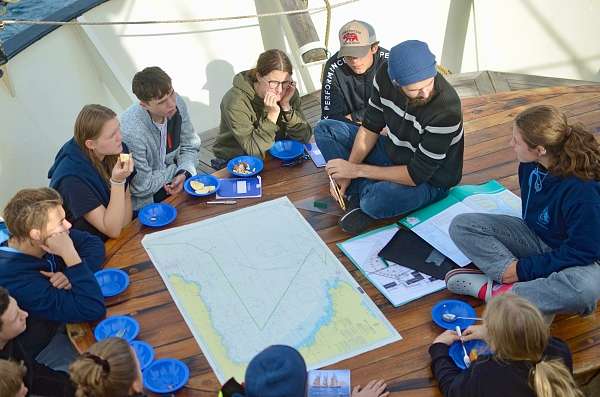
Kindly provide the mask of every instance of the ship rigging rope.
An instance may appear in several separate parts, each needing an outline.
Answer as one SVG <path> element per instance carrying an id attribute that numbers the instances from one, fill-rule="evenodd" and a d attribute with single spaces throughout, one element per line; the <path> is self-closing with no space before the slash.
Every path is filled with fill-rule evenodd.
<path id="1" fill-rule="evenodd" d="M 14 19 L 0 19 L 0 30 L 6 25 L 24 24 L 29 25 L 89 25 L 94 26 L 117 25 L 137 25 L 160 24 L 168 24 L 191 23 L 208 22 L 245 19 L 277 16 L 284 15 L 291 15 L 305 13 L 313 13 L 332 10 L 331 9 L 360 1 L 361 0 L 347 0 L 331 5 L 326 2 L 326 6 L 307 9 L 293 10 L 260 14 L 244 15 L 224 17 L 202 18 L 167 20 L 153 20 L 131 21 L 104 21 L 98 22 L 66 21 L 50 21 L 36 20 Z"/>

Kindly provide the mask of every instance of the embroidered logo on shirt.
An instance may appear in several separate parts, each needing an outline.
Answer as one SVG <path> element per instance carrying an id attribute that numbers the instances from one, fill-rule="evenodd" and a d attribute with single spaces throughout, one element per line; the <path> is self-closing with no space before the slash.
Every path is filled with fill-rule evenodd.
<path id="1" fill-rule="evenodd" d="M 539 225 L 547 229 L 550 222 L 550 217 L 548 209 L 548 207 L 545 207 L 543 211 L 540 214 L 537 221 Z"/>

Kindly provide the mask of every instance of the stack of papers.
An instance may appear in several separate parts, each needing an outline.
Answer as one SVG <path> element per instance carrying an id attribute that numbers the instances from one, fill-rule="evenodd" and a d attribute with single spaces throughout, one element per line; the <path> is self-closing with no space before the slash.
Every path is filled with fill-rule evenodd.
<path id="1" fill-rule="evenodd" d="M 397 307 L 429 294 L 445 288 L 445 282 L 404 266 L 379 258 L 379 252 L 384 248 L 397 232 L 399 227 L 396 223 L 388 226 L 371 231 L 338 244 L 339 247 L 350 260 L 381 293 L 388 299 L 393 306 Z"/>

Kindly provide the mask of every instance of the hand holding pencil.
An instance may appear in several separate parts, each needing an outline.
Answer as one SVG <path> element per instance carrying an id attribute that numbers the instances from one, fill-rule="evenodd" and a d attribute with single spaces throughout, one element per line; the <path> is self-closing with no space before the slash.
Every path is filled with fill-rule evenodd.
<path id="1" fill-rule="evenodd" d="M 342 209 L 343 210 L 345 211 L 346 209 L 344 198 L 343 194 L 342 194 L 338 185 L 331 176 L 332 175 L 328 175 L 330 182 L 330 191 L 332 195 L 336 200 Z"/>

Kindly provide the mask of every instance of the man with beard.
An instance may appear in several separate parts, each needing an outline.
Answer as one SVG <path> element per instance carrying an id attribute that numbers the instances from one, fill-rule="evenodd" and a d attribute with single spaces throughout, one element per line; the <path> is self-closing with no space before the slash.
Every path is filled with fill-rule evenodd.
<path id="1" fill-rule="evenodd" d="M 376 219 L 392 217 L 408 213 L 445 197 L 449 189 L 461 180 L 464 145 L 461 105 L 457 92 L 436 70 L 436 62 L 426 43 L 410 39 L 391 48 L 388 62 L 380 67 L 373 82 L 373 93 L 361 127 L 345 123 L 339 123 L 314 130 L 316 141 L 327 162 L 327 172 L 339 186 L 340 193 L 348 200 L 347 211 L 340 220 L 340 225 L 344 231 L 351 233 L 361 233 Z M 386 125 L 390 130 L 384 137 L 379 133 Z"/>

